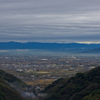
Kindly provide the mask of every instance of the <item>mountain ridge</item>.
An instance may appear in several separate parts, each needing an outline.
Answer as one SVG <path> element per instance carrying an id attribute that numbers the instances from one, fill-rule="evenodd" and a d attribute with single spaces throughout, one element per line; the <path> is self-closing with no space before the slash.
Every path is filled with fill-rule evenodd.
<path id="1" fill-rule="evenodd" d="M 33 42 L 25 42 L 27 43 L 15 42 L 12 41 L 8 42 L 0 42 L 0 50 L 11 49 L 9 50 L 14 49 L 41 49 L 50 50 L 54 50 L 67 51 L 69 49 L 84 50 L 88 50 L 100 48 L 100 44 L 90 44 L 76 43 L 47 43 Z"/>

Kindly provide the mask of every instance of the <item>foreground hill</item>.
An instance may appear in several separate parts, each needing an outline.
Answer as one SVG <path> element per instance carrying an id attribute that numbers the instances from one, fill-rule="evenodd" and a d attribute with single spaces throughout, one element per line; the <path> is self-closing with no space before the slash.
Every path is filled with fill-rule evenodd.
<path id="1" fill-rule="evenodd" d="M 22 88 L 26 86 L 26 84 L 19 79 L 15 77 L 14 76 L 7 73 L 1 70 L 0 71 L 0 100 L 23 100 L 23 99 L 17 91 L 16 91 L 15 87 L 20 88 Z"/>
<path id="2" fill-rule="evenodd" d="M 0 79 L 0 100 L 23 100 L 21 96 L 13 89 L 7 84 L 4 80 Z"/>
<path id="3" fill-rule="evenodd" d="M 46 100 L 100 100 L 100 67 L 96 67 L 98 68 L 93 69 L 88 72 L 84 73 L 77 73 L 75 76 L 68 79 L 60 79 L 54 82 L 46 88 L 45 89 L 44 91 L 48 94 Z"/>

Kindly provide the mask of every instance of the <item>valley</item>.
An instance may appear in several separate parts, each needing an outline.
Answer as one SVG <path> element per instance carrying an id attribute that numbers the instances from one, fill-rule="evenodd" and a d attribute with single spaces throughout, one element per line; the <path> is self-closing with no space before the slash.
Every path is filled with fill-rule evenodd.
<path id="1" fill-rule="evenodd" d="M 89 56 L 91 57 L 83 56 L 5 56 L 1 56 L 0 59 L 0 69 L 1 69 L 19 78 L 29 85 L 32 85 L 34 87 L 38 86 L 42 89 L 49 85 L 50 84 L 54 81 L 60 78 L 64 78 L 73 76 L 78 72 L 84 72 L 93 68 L 100 66 L 100 61 L 99 56 Z"/>

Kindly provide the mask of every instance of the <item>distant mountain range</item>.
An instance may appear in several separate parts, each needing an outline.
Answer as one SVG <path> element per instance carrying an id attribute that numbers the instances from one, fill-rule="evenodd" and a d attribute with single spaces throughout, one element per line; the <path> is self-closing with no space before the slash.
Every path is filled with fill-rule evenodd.
<path id="1" fill-rule="evenodd" d="M 96 52 L 96 50 L 100 52 L 100 48 L 99 50 L 100 46 L 100 44 L 87 44 L 73 43 L 45 43 L 31 42 L 24 43 L 16 42 L 0 42 L 0 50 L 4 50 L 19 49 L 41 49 L 46 50 L 61 51 L 74 51 L 79 52 L 77 51 L 84 52 L 91 52 L 89 51 L 93 52 Z"/>

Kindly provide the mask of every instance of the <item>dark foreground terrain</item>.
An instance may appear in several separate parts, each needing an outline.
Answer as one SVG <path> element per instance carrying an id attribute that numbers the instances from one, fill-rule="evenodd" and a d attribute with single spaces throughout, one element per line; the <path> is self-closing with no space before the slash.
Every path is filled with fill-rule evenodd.
<path id="1" fill-rule="evenodd" d="M 28 95 L 29 97 L 26 96 L 26 95 L 30 93 L 29 90 L 30 87 L 24 83 L 24 82 L 12 75 L 5 72 L 1 70 L 0 71 L 0 100 L 33 100 L 33 98 L 32 97 L 34 96 L 30 96 Z"/>
<path id="2" fill-rule="evenodd" d="M 82 73 L 77 73 L 75 76 L 68 79 L 64 78 L 63 80 L 63 78 L 56 81 L 52 83 L 52 84 L 45 88 L 44 92 L 46 92 L 48 94 L 45 100 L 100 100 L 100 67 L 96 67 L 98 68 L 93 69 L 88 72 Z"/>

